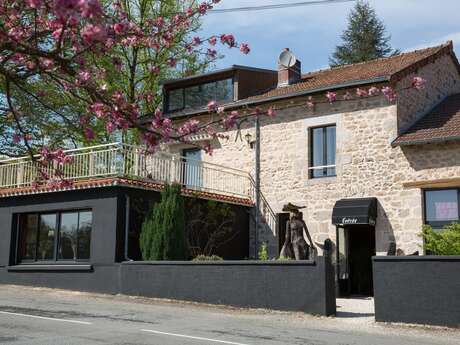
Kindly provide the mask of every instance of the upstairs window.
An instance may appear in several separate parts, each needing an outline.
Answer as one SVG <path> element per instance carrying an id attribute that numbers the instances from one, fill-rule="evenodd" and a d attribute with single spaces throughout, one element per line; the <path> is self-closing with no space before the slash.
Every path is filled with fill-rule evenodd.
<path id="1" fill-rule="evenodd" d="M 88 261 L 90 257 L 90 244 L 92 225 L 92 211 L 73 211 L 71 212 L 35 213 L 18 215 L 19 225 L 19 234 L 18 253 L 17 258 L 19 262 L 40 262 L 68 260 L 69 261 Z"/>
<path id="2" fill-rule="evenodd" d="M 205 107 L 210 101 L 216 101 L 219 103 L 224 103 L 233 101 L 234 92 L 233 91 L 233 79 L 231 78 L 221 80 L 183 88 L 168 90 L 166 93 L 166 97 L 165 101 L 166 105 L 166 112 L 170 112 L 189 109 L 197 109 Z"/>
<path id="3" fill-rule="evenodd" d="M 453 223 L 459 223 L 459 216 L 460 212 L 459 207 L 459 197 L 460 189 L 445 189 L 441 190 L 425 190 L 425 223 L 431 226 L 435 229 L 441 230 L 444 226 Z"/>
<path id="4" fill-rule="evenodd" d="M 319 127 L 310 129 L 310 165 L 309 169 L 311 178 L 327 177 L 336 176 L 336 125 L 328 125 L 330 126 Z"/>

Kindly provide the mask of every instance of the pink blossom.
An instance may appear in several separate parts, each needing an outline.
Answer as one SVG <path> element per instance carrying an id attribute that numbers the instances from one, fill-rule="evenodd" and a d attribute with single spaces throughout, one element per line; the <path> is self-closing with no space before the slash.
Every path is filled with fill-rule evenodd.
<path id="1" fill-rule="evenodd" d="M 208 41 L 209 44 L 213 46 L 216 45 L 217 41 L 217 37 L 213 36 L 214 37 L 211 37 Z"/>
<path id="2" fill-rule="evenodd" d="M 95 138 L 95 134 L 93 129 L 89 127 L 86 127 L 84 130 L 84 134 L 86 139 L 89 140 L 94 140 Z"/>
<path id="3" fill-rule="evenodd" d="M 207 106 L 208 110 L 208 111 L 212 112 L 210 111 L 216 111 L 217 107 L 217 102 L 215 101 L 210 101 Z"/>
<path id="4" fill-rule="evenodd" d="M 244 54 L 246 55 L 249 54 L 251 50 L 248 44 L 244 43 L 242 43 L 240 47 L 240 51 Z"/>
<path id="5" fill-rule="evenodd" d="M 203 151 L 204 149 L 205 153 L 210 155 L 211 157 L 213 153 L 213 148 L 210 141 L 208 140 L 206 141 L 205 142 L 203 146 Z"/>
<path id="6" fill-rule="evenodd" d="M 236 41 L 233 35 L 229 34 L 222 34 L 220 38 L 222 44 L 227 45 L 231 48 L 235 47 L 236 45 Z"/>
<path id="7" fill-rule="evenodd" d="M 412 83 L 412 87 L 418 90 L 424 89 L 426 85 L 427 81 L 424 78 L 417 76 L 413 78 Z"/>
<path id="8" fill-rule="evenodd" d="M 236 124 L 239 114 L 237 111 L 232 111 L 227 117 L 222 120 L 223 127 L 226 129 L 228 129 L 233 128 Z"/>
<path id="9" fill-rule="evenodd" d="M 125 26 L 123 23 L 117 23 L 113 25 L 114 32 L 117 34 L 121 34 L 124 30 Z"/>
<path id="10" fill-rule="evenodd" d="M 16 144 L 20 143 L 21 139 L 21 136 L 19 134 L 15 133 L 14 135 L 13 133 L 13 137 L 12 140 L 14 144 Z"/>
<path id="11" fill-rule="evenodd" d="M 368 96 L 368 92 L 366 92 L 366 90 L 359 88 L 357 88 L 356 91 L 356 95 L 361 98 L 366 97 Z"/>
<path id="12" fill-rule="evenodd" d="M 45 69 L 48 70 L 53 68 L 54 66 L 54 61 L 50 59 L 45 58 L 41 58 L 40 61 L 40 66 Z"/>
<path id="13" fill-rule="evenodd" d="M 192 40 L 192 44 L 196 46 L 201 44 L 202 42 L 200 38 L 201 37 L 194 37 Z"/>
<path id="14" fill-rule="evenodd" d="M 328 91 L 326 95 L 326 97 L 331 104 L 337 100 L 337 94 L 333 92 Z"/>
<path id="15" fill-rule="evenodd" d="M 93 104 L 89 106 L 89 111 L 93 113 L 99 118 L 101 118 L 105 116 L 105 108 L 104 104 L 103 104 L 99 102 Z"/>
<path id="16" fill-rule="evenodd" d="M 371 96 L 376 96 L 380 94 L 380 89 L 376 87 L 371 87 L 368 91 L 368 95 Z"/>
<path id="17" fill-rule="evenodd" d="M 102 12 L 102 8 L 100 3 L 99 0 L 83 0 L 79 2 L 79 3 L 82 16 L 88 18 L 97 18 L 101 16 Z"/>
<path id="18" fill-rule="evenodd" d="M 158 74 L 160 71 L 160 67 L 156 66 L 150 66 L 149 69 L 150 72 L 154 74 Z"/>
<path id="19" fill-rule="evenodd" d="M 382 92 L 389 102 L 393 103 L 396 101 L 397 97 L 396 93 L 394 91 L 391 87 L 387 86 L 383 88 L 382 87 Z"/>
<path id="20" fill-rule="evenodd" d="M 221 106 L 217 108 L 217 113 L 220 114 L 224 113 L 225 111 L 225 107 Z"/>
<path id="21" fill-rule="evenodd" d="M 271 117 L 275 117 L 276 115 L 276 114 L 275 110 L 271 107 L 267 110 L 267 116 Z"/>
<path id="22" fill-rule="evenodd" d="M 310 110 L 314 110 L 315 108 L 315 104 L 313 100 L 313 97 L 311 96 L 309 96 L 306 104 L 308 109 Z"/>
<path id="23" fill-rule="evenodd" d="M 39 8 L 43 4 L 43 0 L 27 0 L 26 2 L 28 6 L 35 9 Z"/>
<path id="24" fill-rule="evenodd" d="M 110 133 L 114 132 L 115 131 L 117 127 L 113 122 L 109 121 L 108 123 L 107 121 L 105 128 L 106 126 L 106 130 Z"/>
<path id="25" fill-rule="evenodd" d="M 188 135 L 196 132 L 200 123 L 199 121 L 193 119 L 186 122 L 180 127 L 179 126 L 178 133 L 181 135 Z"/>
<path id="26" fill-rule="evenodd" d="M 98 25 L 88 24 L 84 26 L 82 30 L 81 35 L 85 43 L 90 44 L 97 42 L 103 42 L 107 37 L 107 32 L 104 26 L 100 25 Z"/>
<path id="27" fill-rule="evenodd" d="M 208 56 L 213 59 L 216 58 L 217 54 L 217 51 L 214 49 L 212 49 L 208 48 L 207 51 L 207 56 Z"/>

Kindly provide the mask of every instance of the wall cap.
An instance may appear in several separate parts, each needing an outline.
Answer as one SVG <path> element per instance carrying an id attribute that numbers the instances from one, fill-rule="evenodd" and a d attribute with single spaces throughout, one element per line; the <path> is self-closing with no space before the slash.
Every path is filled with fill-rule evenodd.
<path id="1" fill-rule="evenodd" d="M 270 261 L 242 260 L 237 260 L 233 261 L 227 260 L 222 261 L 126 261 L 121 263 L 122 265 L 126 265 L 163 266 L 229 266 L 294 266 L 315 266 L 316 262 L 312 260 L 296 261 Z"/>
<path id="2" fill-rule="evenodd" d="M 416 261 L 425 262 L 433 262 L 437 261 L 446 262 L 460 262 L 460 256 L 430 256 L 427 255 L 423 256 L 375 256 L 371 258 L 375 262 L 383 262 L 387 261 L 392 262 L 403 261 L 412 262 Z"/>
<path id="3" fill-rule="evenodd" d="M 85 272 L 92 271 L 93 269 L 92 265 L 88 264 L 51 264 L 47 265 L 41 264 L 19 264 L 21 265 L 7 266 L 7 270 L 10 272 L 41 272 L 45 271 L 50 272 L 57 271 L 61 272 L 78 271 L 78 272 L 85 271 Z"/>

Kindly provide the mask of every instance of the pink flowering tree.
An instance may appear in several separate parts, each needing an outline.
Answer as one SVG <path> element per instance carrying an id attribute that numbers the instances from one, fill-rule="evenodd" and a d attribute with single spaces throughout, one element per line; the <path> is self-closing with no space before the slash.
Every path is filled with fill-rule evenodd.
<path id="1" fill-rule="evenodd" d="M 239 49 L 243 55 L 251 51 L 247 43 L 239 43 L 232 34 L 223 34 L 207 37 L 193 35 L 199 20 L 221 0 L 186 1 L 96 0 L 0 0 L 0 85 L 3 92 L 0 104 L 0 140 L 5 143 L 14 143 L 19 152 L 29 152 L 31 156 L 40 150 L 43 164 L 54 161 L 58 166 L 69 162 L 58 148 L 75 140 L 69 133 L 82 132 L 85 143 L 101 140 L 101 136 L 108 139 L 117 134 L 136 133 L 139 142 L 153 152 L 160 142 L 185 141 L 189 135 L 203 131 L 218 138 L 222 130 L 228 130 L 250 117 L 259 116 L 275 116 L 275 109 L 249 109 L 242 113 L 236 111 L 228 112 L 211 99 L 207 111 L 219 113 L 218 120 L 204 124 L 192 119 L 178 126 L 163 114 L 160 108 L 161 98 L 158 92 L 158 81 L 175 69 L 187 70 L 187 65 L 199 60 L 206 64 L 218 57 L 217 47 Z M 396 92 L 388 87 L 383 89 L 357 90 L 356 95 L 345 94 L 343 100 L 376 96 L 382 93 L 393 103 L 396 99 Z M 329 91 L 323 101 L 331 103 L 342 100 L 335 92 Z M 54 142 L 49 141 L 47 134 L 51 132 L 56 136 L 56 124 L 63 134 Z M 411 87 L 420 88 L 425 84 L 422 78 L 416 79 Z M 169 9 L 167 17 L 163 13 L 167 4 L 182 4 Z M 310 99 L 306 105 L 313 109 L 318 100 Z M 210 142 L 204 144 L 204 149 L 211 152 Z M 54 126 L 46 126 L 51 119 Z M 186 60 L 187 55 L 195 61 Z M 37 109 L 43 110 L 44 116 Z"/>

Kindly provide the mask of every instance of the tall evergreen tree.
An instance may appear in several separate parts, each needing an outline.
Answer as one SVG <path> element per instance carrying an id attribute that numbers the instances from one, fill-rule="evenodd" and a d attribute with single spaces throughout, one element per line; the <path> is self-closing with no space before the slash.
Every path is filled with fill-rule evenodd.
<path id="1" fill-rule="evenodd" d="M 185 207 L 183 198 L 181 195 L 181 186 L 176 184 L 171 186 L 166 185 L 161 194 L 161 201 L 153 206 L 146 218 L 142 226 L 140 237 L 140 246 L 143 259 L 147 261 L 170 260 L 188 260 L 189 256 L 185 225 Z"/>
<path id="2" fill-rule="evenodd" d="M 386 33 L 386 29 L 384 24 L 377 16 L 376 12 L 367 1 L 359 0 L 349 15 L 347 28 L 342 35 L 343 44 L 338 46 L 330 59 L 330 64 L 332 67 L 341 65 L 362 62 L 378 58 L 399 54 L 399 50 L 394 50 L 390 45 L 391 36 Z"/>

